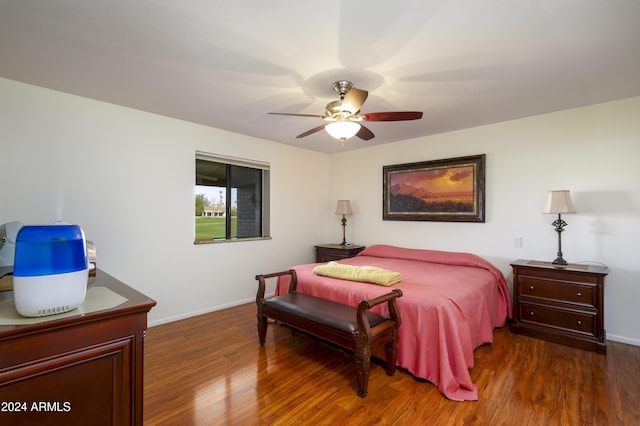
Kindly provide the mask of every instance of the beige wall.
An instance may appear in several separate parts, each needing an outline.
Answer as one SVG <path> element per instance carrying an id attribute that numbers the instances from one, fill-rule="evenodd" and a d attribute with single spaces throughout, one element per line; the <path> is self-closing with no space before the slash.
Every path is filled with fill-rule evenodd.
<path id="1" fill-rule="evenodd" d="M 329 199 L 329 156 L 75 96 L 0 79 L 0 169 L 2 173 L 0 188 L 0 223 L 19 220 L 26 224 L 41 224 L 61 220 L 82 225 L 87 237 L 96 244 L 98 266 L 156 300 L 158 304 L 150 313 L 151 325 L 254 300 L 256 287 L 254 275 L 313 260 L 313 242 L 324 241 L 326 214 L 317 207 Z M 196 150 L 229 156 L 265 161 L 271 163 L 271 240 L 202 245 L 194 246 L 194 186 Z"/>
<path id="2" fill-rule="evenodd" d="M 347 240 L 364 244 L 385 243 L 413 247 L 474 252 L 494 262 L 508 277 L 510 261 L 517 258 L 553 260 L 557 243 L 550 216 L 541 214 L 547 189 L 571 189 L 578 214 L 564 217 L 569 224 L 563 235 L 563 249 L 566 260 L 606 263 L 611 269 L 605 288 L 605 323 L 609 338 L 640 345 L 637 309 L 640 298 L 640 262 L 636 261 L 640 238 L 640 169 L 636 166 L 640 155 L 640 97 L 387 145 L 361 149 L 330 156 L 19 83 L 0 78 L 0 223 L 18 219 L 30 225 L 60 220 L 80 224 L 97 248 L 98 266 L 159 301 L 149 316 L 152 325 L 250 301 L 255 297 L 254 275 L 313 260 L 312 244 L 341 241 L 340 217 L 334 215 L 336 199 L 351 198 L 354 215 L 349 218 Z M 194 156 L 195 150 L 271 162 L 271 240 L 193 246 L 193 206 Z M 487 156 L 486 189 L 486 224 L 382 221 L 382 165 L 482 154 Z M 522 236 L 523 248 L 513 248 L 513 237 Z"/>
<path id="3" fill-rule="evenodd" d="M 605 283 L 605 325 L 609 338 L 640 345 L 640 320 L 637 313 L 640 300 L 640 166 L 640 98 L 636 98 L 596 105 L 460 131 L 337 154 L 331 157 L 331 195 L 333 199 L 351 198 L 354 215 L 349 219 L 348 240 L 363 244 L 384 243 L 423 248 L 473 252 L 492 260 L 506 275 L 510 274 L 509 262 L 517 258 L 554 260 L 557 249 L 557 234 L 550 224 L 556 217 L 542 214 L 548 189 L 570 189 L 578 214 L 563 216 L 567 223 L 562 239 L 564 258 L 571 262 L 593 262 L 607 264 L 612 270 Z M 382 220 L 382 166 L 479 154 L 486 154 L 486 223 L 400 222 Z M 522 237 L 523 248 L 513 248 L 513 237 Z M 339 229 L 335 218 L 333 228 Z"/>

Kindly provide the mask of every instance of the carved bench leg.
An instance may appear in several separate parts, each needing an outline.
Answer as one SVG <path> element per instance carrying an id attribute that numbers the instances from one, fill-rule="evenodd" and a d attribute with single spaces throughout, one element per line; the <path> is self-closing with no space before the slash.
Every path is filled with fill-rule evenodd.
<path id="1" fill-rule="evenodd" d="M 263 346 L 265 342 L 268 323 L 268 320 L 266 316 L 258 314 L 257 317 L 257 325 L 260 345 Z"/>
<path id="2" fill-rule="evenodd" d="M 368 385 L 370 369 L 370 361 L 371 355 L 369 343 L 366 336 L 355 334 L 356 346 L 355 356 L 356 368 L 357 384 L 358 388 L 357 392 L 359 396 L 363 398 L 367 396 L 368 390 Z"/>
<path id="3" fill-rule="evenodd" d="M 394 376 L 397 357 L 397 337 L 393 338 L 395 339 L 389 341 L 385 344 L 386 364 L 386 371 L 387 375 Z"/>

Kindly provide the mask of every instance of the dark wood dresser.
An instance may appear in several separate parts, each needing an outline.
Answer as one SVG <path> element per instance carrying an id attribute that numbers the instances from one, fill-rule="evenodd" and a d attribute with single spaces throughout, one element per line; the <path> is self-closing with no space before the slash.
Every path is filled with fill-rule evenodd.
<path id="1" fill-rule="evenodd" d="M 157 303 L 99 269 L 92 287 L 103 286 L 125 299 L 125 302 L 113 308 L 66 317 L 29 325 L 0 325 L 0 423 L 8 425 L 143 425 L 143 340 L 147 324 L 147 313 Z M 0 301 L 13 297 L 12 292 L 0 292 Z"/>
<path id="2" fill-rule="evenodd" d="M 316 254 L 316 262 L 327 262 L 352 257 L 356 255 L 366 248 L 365 246 L 357 245 L 348 245 L 344 246 L 339 244 L 327 244 L 314 246 Z"/>
<path id="3" fill-rule="evenodd" d="M 603 266 L 572 264 L 565 266 L 554 265 L 550 262 L 545 262 L 520 259 L 512 263 L 513 271 L 514 310 L 511 328 L 512 332 L 584 349 L 606 355 L 606 338 L 604 326 L 604 281 L 609 269 Z"/>

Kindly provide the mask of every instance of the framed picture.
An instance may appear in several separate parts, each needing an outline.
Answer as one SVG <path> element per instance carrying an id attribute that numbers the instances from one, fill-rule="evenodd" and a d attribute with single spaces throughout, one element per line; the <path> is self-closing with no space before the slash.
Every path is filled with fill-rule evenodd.
<path id="1" fill-rule="evenodd" d="M 422 162 L 383 166 L 383 220 L 438 221 L 471 222 L 485 222 L 485 154 Z"/>

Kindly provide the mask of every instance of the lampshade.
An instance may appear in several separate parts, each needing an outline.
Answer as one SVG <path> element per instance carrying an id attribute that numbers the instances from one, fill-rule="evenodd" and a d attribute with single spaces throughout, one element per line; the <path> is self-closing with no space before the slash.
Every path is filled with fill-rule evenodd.
<path id="1" fill-rule="evenodd" d="M 352 212 L 350 204 L 350 200 L 338 200 L 337 208 L 335 214 L 338 215 L 350 215 L 353 213 Z"/>
<path id="2" fill-rule="evenodd" d="M 567 213 L 577 213 L 571 199 L 569 190 L 556 190 L 554 191 L 548 191 L 547 198 L 544 213 L 564 214 Z"/>
<path id="3" fill-rule="evenodd" d="M 326 125 L 325 130 L 333 137 L 340 140 L 344 140 L 348 139 L 352 137 L 358 133 L 361 127 L 360 123 L 349 121 L 336 121 Z"/>

